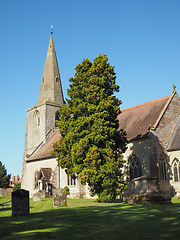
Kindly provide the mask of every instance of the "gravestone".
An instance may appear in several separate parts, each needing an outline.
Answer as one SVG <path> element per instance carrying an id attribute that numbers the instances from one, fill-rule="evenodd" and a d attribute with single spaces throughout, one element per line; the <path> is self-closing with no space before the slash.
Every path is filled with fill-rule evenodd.
<path id="1" fill-rule="evenodd" d="M 41 194 L 41 198 L 45 198 L 46 197 L 46 193 L 45 190 L 40 190 L 39 193 Z"/>
<path id="2" fill-rule="evenodd" d="M 28 215 L 29 213 L 29 191 L 23 190 L 25 189 L 22 189 L 18 190 L 14 191 L 16 192 L 12 192 L 12 216 Z"/>
<path id="3" fill-rule="evenodd" d="M 35 193 L 33 196 L 33 200 L 36 201 L 40 201 L 41 199 L 41 193 L 39 192 Z"/>
<path id="4" fill-rule="evenodd" d="M 58 189 L 54 189 L 53 192 L 53 204 L 55 207 L 58 206 L 67 206 L 67 201 L 66 190 L 61 188 L 56 188 Z"/>

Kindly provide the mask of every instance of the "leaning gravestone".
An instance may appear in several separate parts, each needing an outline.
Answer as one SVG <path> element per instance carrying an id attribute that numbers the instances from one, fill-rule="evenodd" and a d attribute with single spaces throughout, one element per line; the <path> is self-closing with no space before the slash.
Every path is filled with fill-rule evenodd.
<path id="1" fill-rule="evenodd" d="M 39 192 L 35 193 L 33 196 L 33 200 L 36 201 L 40 201 L 41 199 L 41 193 Z"/>
<path id="2" fill-rule="evenodd" d="M 16 192 L 12 192 L 12 214 L 13 216 L 28 215 L 29 213 L 29 191 L 23 190 L 25 189 L 21 189 L 19 190 L 14 191 Z"/>
<path id="3" fill-rule="evenodd" d="M 66 190 L 61 188 L 57 188 L 59 189 L 54 189 L 53 192 L 53 204 L 55 207 L 58 206 L 67 206 L 67 201 Z"/>

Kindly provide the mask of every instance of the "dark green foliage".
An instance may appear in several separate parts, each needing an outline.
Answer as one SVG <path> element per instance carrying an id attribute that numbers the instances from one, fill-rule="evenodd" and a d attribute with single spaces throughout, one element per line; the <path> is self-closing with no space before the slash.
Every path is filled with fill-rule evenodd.
<path id="1" fill-rule="evenodd" d="M 0 160 L 0 188 L 5 188 L 9 187 L 10 175 L 7 175 L 7 171 L 5 167 Z"/>
<path id="2" fill-rule="evenodd" d="M 54 145 L 54 153 L 57 157 L 58 163 L 62 168 L 66 168 L 69 175 L 77 174 L 82 184 L 89 184 L 91 193 L 98 196 L 98 201 L 109 202 L 115 199 L 118 194 L 125 188 L 125 183 L 123 179 L 122 169 L 124 161 L 123 162 L 122 154 L 126 148 L 126 135 L 122 130 L 117 131 L 119 124 L 116 116 L 120 113 L 120 107 L 121 101 L 116 98 L 113 94 L 119 91 L 119 88 L 116 84 L 116 78 L 114 70 L 114 66 L 110 66 L 108 62 L 108 57 L 104 55 L 100 55 L 92 62 L 88 59 L 85 60 L 75 68 L 76 72 L 73 78 L 68 79 L 71 83 L 67 93 L 70 99 L 67 99 L 67 104 L 59 110 L 60 116 L 59 120 L 57 123 L 61 136 L 60 140 Z"/>
<path id="3" fill-rule="evenodd" d="M 70 193 L 69 187 L 67 186 L 64 187 L 64 188 L 66 191 L 66 195 L 69 195 Z"/>
<path id="4" fill-rule="evenodd" d="M 21 183 L 18 183 L 13 187 L 13 191 L 15 191 L 21 189 Z"/>

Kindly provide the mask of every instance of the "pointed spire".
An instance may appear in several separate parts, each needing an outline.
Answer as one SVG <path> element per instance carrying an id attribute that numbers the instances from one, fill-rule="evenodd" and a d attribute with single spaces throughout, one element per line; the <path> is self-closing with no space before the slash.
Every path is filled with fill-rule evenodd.
<path id="1" fill-rule="evenodd" d="M 49 101 L 55 103 L 60 103 L 62 106 L 64 103 L 64 101 L 62 89 L 61 82 L 58 65 L 56 55 L 55 49 L 53 41 L 53 36 L 52 38 L 53 33 L 52 30 L 52 26 L 51 29 L 51 34 L 48 49 L 47 55 L 46 59 L 43 73 L 41 83 L 40 89 L 39 93 L 38 104 L 40 104 L 45 101 Z"/>

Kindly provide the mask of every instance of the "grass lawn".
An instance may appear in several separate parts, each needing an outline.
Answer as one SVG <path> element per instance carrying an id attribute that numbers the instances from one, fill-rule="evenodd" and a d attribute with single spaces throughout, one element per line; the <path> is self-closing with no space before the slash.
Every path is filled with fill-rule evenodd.
<path id="1" fill-rule="evenodd" d="M 92 200 L 82 199 L 68 199 L 68 207 L 63 207 L 53 208 L 52 199 L 43 199 L 39 202 L 34 202 L 31 198 L 30 203 L 30 215 L 21 217 L 11 217 L 11 206 L 0 206 L 0 240 L 11 239 L 32 239 L 69 239 L 73 240 L 78 239 L 98 239 L 109 240 L 116 239 L 127 240 L 131 239 L 134 240 L 155 239 L 159 240 L 174 239 L 179 239 L 180 233 L 180 199 L 173 199 L 173 205 L 133 205 L 121 203 L 101 204 L 97 203 Z M 0 203 L 6 202 L 10 199 L 0 198 Z"/>

